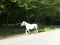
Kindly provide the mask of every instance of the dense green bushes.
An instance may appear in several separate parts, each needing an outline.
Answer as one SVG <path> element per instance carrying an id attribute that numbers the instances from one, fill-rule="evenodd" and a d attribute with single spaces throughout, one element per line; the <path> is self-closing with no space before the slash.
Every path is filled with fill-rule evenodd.
<path id="1" fill-rule="evenodd" d="M 32 23 L 46 24 L 60 24 L 60 5 L 59 7 L 60 1 L 58 0 L 48 0 L 50 1 L 46 0 L 32 0 L 34 1 L 30 0 L 29 1 L 27 0 L 23 0 L 25 1 L 19 0 L 0 0 L 0 24 L 2 27 L 2 24 L 15 23 L 19 23 L 23 21 L 23 20 L 27 20 L 25 21 Z"/>

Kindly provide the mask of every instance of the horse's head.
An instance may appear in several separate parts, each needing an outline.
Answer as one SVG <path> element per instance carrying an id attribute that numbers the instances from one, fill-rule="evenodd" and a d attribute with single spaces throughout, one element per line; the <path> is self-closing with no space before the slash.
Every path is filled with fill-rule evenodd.
<path id="1" fill-rule="evenodd" d="M 24 20 L 21 24 L 21 26 L 24 26 L 25 25 L 25 21 Z"/>

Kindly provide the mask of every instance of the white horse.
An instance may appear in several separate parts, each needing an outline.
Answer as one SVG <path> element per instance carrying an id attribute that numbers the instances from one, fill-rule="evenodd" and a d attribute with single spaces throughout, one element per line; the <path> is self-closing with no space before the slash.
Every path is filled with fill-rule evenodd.
<path id="1" fill-rule="evenodd" d="M 30 24 L 25 21 L 23 21 L 21 25 L 21 26 L 25 26 L 26 28 L 26 29 L 25 33 L 28 34 L 29 33 L 30 35 L 30 30 L 35 29 L 38 34 L 38 25 L 36 24 Z"/>

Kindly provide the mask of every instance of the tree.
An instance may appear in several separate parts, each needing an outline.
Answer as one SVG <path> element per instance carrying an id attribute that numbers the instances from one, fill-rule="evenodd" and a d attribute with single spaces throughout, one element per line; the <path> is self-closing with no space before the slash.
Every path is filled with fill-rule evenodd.
<path id="1" fill-rule="evenodd" d="M 23 20 L 25 20 L 31 23 L 38 22 L 39 23 L 45 24 L 46 23 L 48 24 L 48 23 L 53 24 L 57 20 L 57 17 L 59 17 L 60 14 L 60 6 L 59 6 L 60 5 L 60 0 L 24 0 L 24 1 L 23 0 L 0 0 L 0 16 L 1 16 L 1 18 L 0 20 L 2 23 L 7 23 L 8 24 L 8 23 L 17 23 L 17 22 L 22 22 Z M 60 20 L 59 20 L 60 18 L 58 20 L 60 21 Z M 47 19 L 49 19 L 47 20 Z M 3 19 L 3 20 L 2 20 Z M 2 20 L 2 21 L 1 20 Z M 48 23 L 47 23 L 48 22 Z"/>

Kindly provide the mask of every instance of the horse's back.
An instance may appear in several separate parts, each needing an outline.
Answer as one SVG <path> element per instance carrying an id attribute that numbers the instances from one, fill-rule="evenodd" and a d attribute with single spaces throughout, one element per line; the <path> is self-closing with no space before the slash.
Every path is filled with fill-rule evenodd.
<path id="1" fill-rule="evenodd" d="M 38 25 L 36 24 L 31 24 L 35 27 L 38 27 Z"/>
<path id="2" fill-rule="evenodd" d="M 39 25 L 36 24 L 31 24 L 37 26 Z"/>

